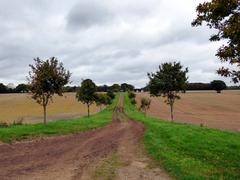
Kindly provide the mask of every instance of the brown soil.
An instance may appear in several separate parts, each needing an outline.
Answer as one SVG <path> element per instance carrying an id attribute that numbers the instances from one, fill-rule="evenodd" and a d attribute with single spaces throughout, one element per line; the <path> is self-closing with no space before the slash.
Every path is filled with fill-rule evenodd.
<path id="1" fill-rule="evenodd" d="M 121 162 L 124 162 L 116 169 L 116 179 L 169 179 L 168 174 L 157 168 L 150 168 L 150 164 L 152 161 L 143 153 L 139 154 L 139 141 L 144 131 L 143 125 L 137 122 L 127 119 L 123 112 L 122 103 L 123 105 L 123 98 L 121 98 L 118 105 L 113 114 L 113 119 L 112 123 L 104 127 L 86 132 L 73 135 L 55 137 L 39 139 L 32 141 L 21 142 L 10 145 L 8 144 L 4 144 L 0 145 L 0 179 L 3 180 L 16 179 L 23 180 L 34 179 L 61 179 L 91 179 L 93 171 L 89 170 L 94 168 L 97 163 L 98 165 L 100 160 L 106 158 L 109 154 L 116 153 Z"/>
<path id="2" fill-rule="evenodd" d="M 223 91 L 220 95 L 213 91 L 202 91 L 197 92 L 188 92 L 184 94 L 180 94 L 181 98 L 180 100 L 177 100 L 174 106 L 174 121 L 178 122 L 189 123 L 199 125 L 203 124 L 205 126 L 213 128 L 217 128 L 221 129 L 228 130 L 240 131 L 240 113 L 239 109 L 240 105 L 240 91 Z M 164 98 L 157 97 L 151 97 L 152 101 L 151 106 L 147 113 L 148 115 L 168 120 L 170 119 L 170 111 L 169 106 L 164 103 Z M 139 106 L 141 97 L 149 97 L 149 94 L 145 93 L 137 93 L 137 100 Z"/>

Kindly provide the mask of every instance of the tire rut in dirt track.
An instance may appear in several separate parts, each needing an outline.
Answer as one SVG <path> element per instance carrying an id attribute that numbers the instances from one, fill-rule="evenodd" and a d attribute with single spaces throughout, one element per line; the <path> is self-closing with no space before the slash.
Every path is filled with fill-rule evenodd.
<path id="1" fill-rule="evenodd" d="M 22 179 L 26 180 L 31 179 L 61 179 L 81 179 L 83 172 L 89 167 L 96 163 L 97 160 L 105 157 L 109 154 L 116 152 L 118 152 L 120 158 L 134 160 L 134 153 L 136 145 L 143 134 L 144 128 L 142 124 L 126 119 L 126 116 L 123 111 L 123 97 L 120 97 L 117 105 L 113 112 L 113 121 L 108 125 L 104 127 L 77 134 L 64 136 L 52 137 L 38 139 L 31 141 L 19 142 L 11 145 L 5 144 L 0 145 L 0 180 L 18 179 Z M 130 172 L 123 169 L 119 171 L 118 178 L 125 177 L 125 174 Z M 125 118 L 125 122 L 120 121 Z"/>

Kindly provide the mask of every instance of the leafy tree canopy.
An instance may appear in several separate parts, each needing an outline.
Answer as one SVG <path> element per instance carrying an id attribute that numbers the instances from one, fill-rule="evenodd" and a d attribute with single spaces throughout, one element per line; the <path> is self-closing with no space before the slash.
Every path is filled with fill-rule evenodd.
<path id="1" fill-rule="evenodd" d="M 173 106 L 175 99 L 180 99 L 180 96 L 176 95 L 181 91 L 185 91 L 187 84 L 187 78 L 186 73 L 187 75 L 188 70 L 187 68 L 183 70 L 182 71 L 183 66 L 179 62 L 175 62 L 171 63 L 164 63 L 159 66 L 159 70 L 155 73 L 148 74 L 149 80 L 150 78 L 149 86 L 150 94 L 154 96 L 160 96 L 167 97 L 166 101 L 165 102 L 170 105 L 171 109 L 171 118 L 173 121 Z"/>
<path id="2" fill-rule="evenodd" d="M 179 63 L 181 62 L 176 62 L 170 63 L 172 62 L 168 63 L 164 63 L 159 66 L 159 71 L 158 71 L 155 73 L 148 74 L 150 81 L 148 87 L 149 85 L 150 94 L 156 96 L 167 96 L 170 92 L 174 92 L 178 93 L 180 91 L 185 91 L 187 84 L 187 79 L 186 74 L 188 71 L 188 69 L 182 70 L 183 66 Z"/>
<path id="3" fill-rule="evenodd" d="M 193 26 L 200 26 L 204 22 L 211 28 L 217 29 L 217 33 L 212 35 L 210 38 L 210 41 L 215 41 L 226 40 L 226 44 L 221 46 L 218 50 L 216 56 L 218 56 L 222 62 L 228 62 L 232 65 L 237 65 L 231 70 L 228 68 L 223 67 L 217 71 L 221 75 L 227 77 L 229 76 L 232 77 L 233 82 L 236 83 L 240 81 L 240 23 L 240 0 L 211 0 L 213 1 L 203 3 L 198 5 L 196 10 L 197 12 L 197 17 L 192 23 Z"/>
<path id="4" fill-rule="evenodd" d="M 63 64 L 58 62 L 57 58 L 53 57 L 44 61 L 39 58 L 34 59 L 35 63 L 35 65 L 29 65 L 31 69 L 29 73 L 28 82 L 29 80 L 29 88 L 32 94 L 32 98 L 36 100 L 37 102 L 38 103 L 42 105 L 44 109 L 44 123 L 46 123 L 46 107 L 54 94 L 59 94 L 57 95 L 62 96 L 63 90 L 64 85 L 65 85 L 70 82 L 69 81 L 70 77 L 70 72 L 65 70 L 63 66 Z"/>
<path id="5" fill-rule="evenodd" d="M 211 85 L 212 89 L 216 90 L 218 93 L 221 93 L 222 90 L 226 89 L 227 86 L 226 85 L 224 81 L 219 80 L 215 80 L 211 82 Z"/>
<path id="6" fill-rule="evenodd" d="M 80 101 L 85 104 L 90 105 L 94 103 L 96 99 L 96 92 L 97 88 L 94 82 L 90 79 L 85 79 L 87 80 L 83 80 L 79 89 L 77 92 L 76 99 L 77 97 L 78 101 Z"/>

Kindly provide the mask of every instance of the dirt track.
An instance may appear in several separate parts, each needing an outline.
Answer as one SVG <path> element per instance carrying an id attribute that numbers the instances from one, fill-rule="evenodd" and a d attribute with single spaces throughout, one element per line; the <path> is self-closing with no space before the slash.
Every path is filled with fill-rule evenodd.
<path id="1" fill-rule="evenodd" d="M 22 142 L 11 145 L 5 144 L 0 145 L 0 180 L 11 179 L 63 179 L 91 179 L 91 174 L 87 174 L 89 168 L 93 167 L 99 159 L 103 159 L 109 154 L 116 153 L 125 165 L 118 168 L 116 178 L 119 179 L 145 179 L 169 179 L 167 174 L 158 168 L 150 169 L 146 169 L 150 160 L 143 155 L 141 157 L 137 155 L 138 142 L 142 135 L 144 130 L 143 125 L 134 121 L 131 121 L 125 118 L 123 122 L 122 117 L 126 117 L 123 113 L 122 102 L 122 98 L 121 98 L 118 105 L 113 114 L 113 122 L 105 127 L 74 135 L 47 138 L 34 140 L 35 141 Z"/>

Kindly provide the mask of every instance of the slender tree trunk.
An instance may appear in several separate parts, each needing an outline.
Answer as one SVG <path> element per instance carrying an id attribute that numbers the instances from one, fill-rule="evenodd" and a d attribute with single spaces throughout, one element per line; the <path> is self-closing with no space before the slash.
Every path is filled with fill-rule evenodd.
<path id="1" fill-rule="evenodd" d="M 173 103 L 170 103 L 171 116 L 171 120 L 173 123 Z"/>
<path id="2" fill-rule="evenodd" d="M 44 123 L 46 126 L 46 117 L 47 119 L 46 115 L 47 117 L 46 112 L 46 105 L 43 105 L 44 117 Z"/>
<path id="3" fill-rule="evenodd" d="M 88 110 L 88 118 L 90 115 L 90 108 L 89 104 L 87 104 Z"/>

